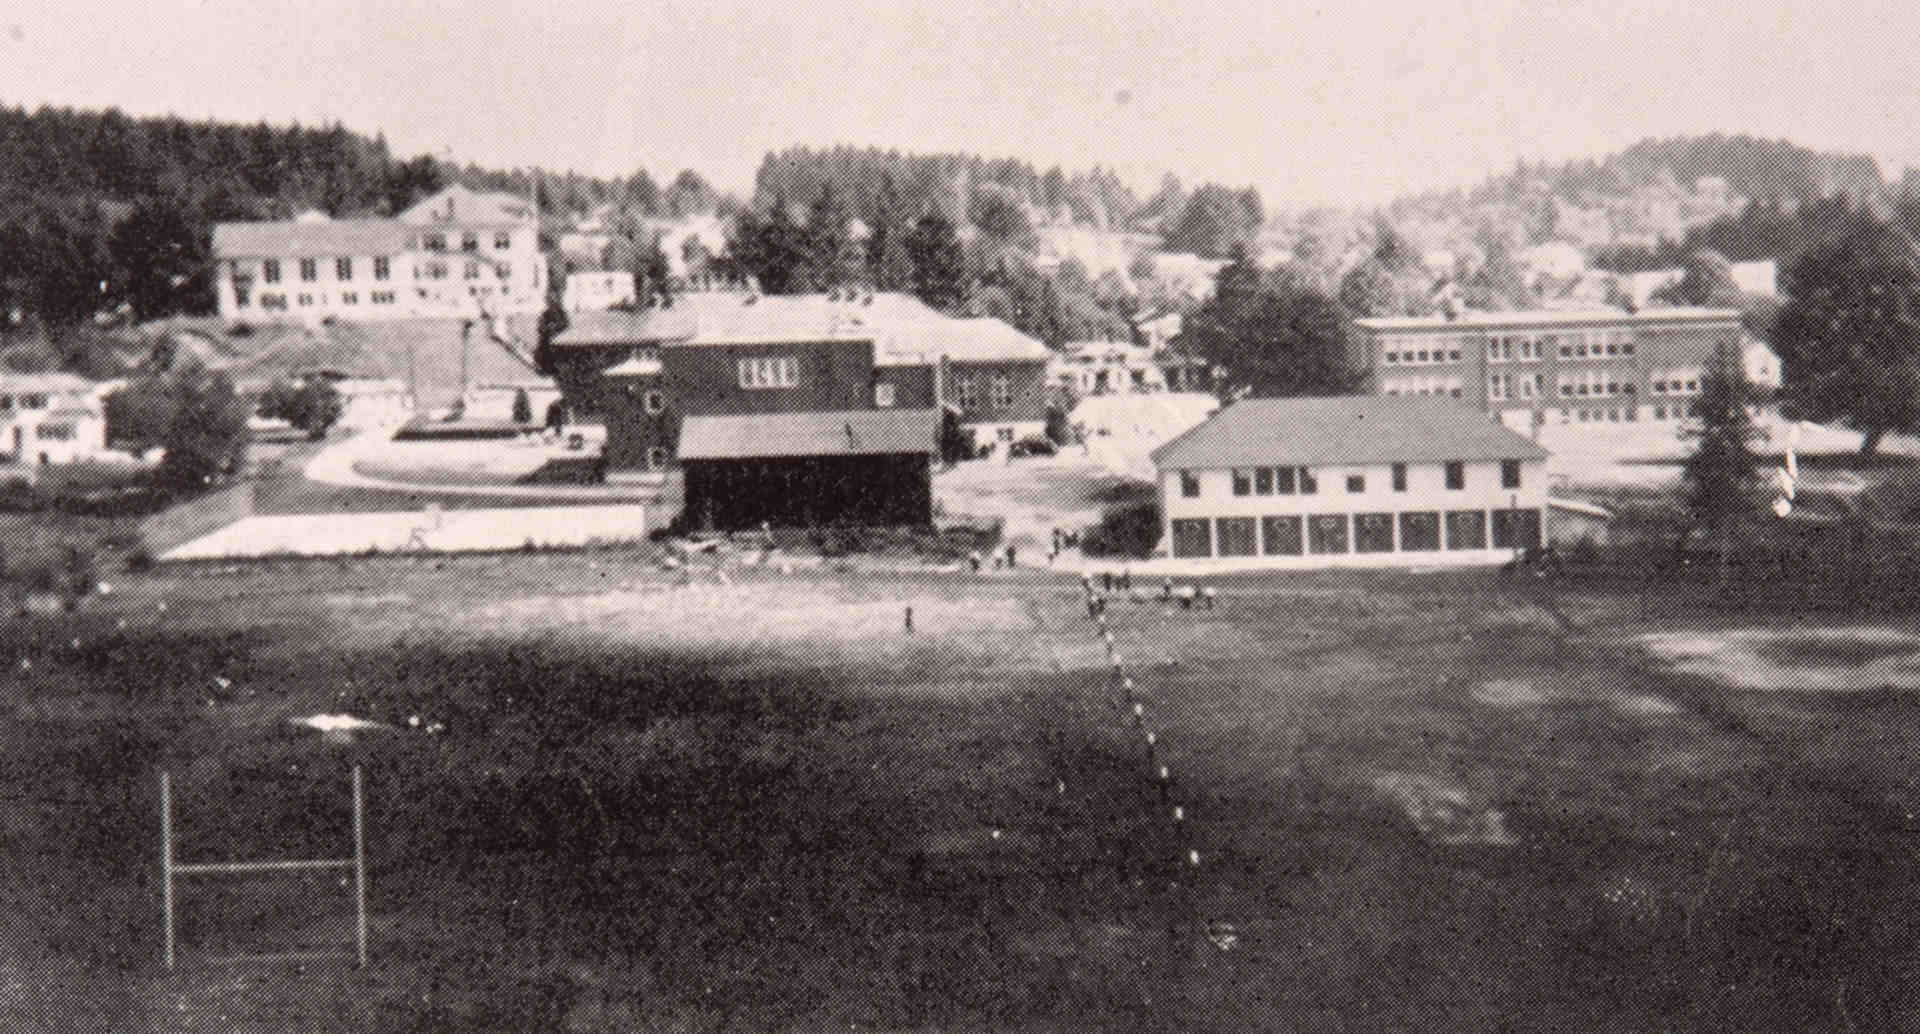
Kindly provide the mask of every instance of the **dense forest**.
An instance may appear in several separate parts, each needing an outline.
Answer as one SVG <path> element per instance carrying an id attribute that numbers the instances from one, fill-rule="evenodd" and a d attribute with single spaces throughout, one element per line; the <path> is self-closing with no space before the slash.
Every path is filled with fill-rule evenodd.
<path id="1" fill-rule="evenodd" d="M 391 214 L 449 183 L 530 193 L 537 174 L 546 206 L 583 211 L 606 201 L 619 201 L 645 213 L 713 209 L 722 200 L 696 173 L 685 172 L 662 188 L 643 171 L 624 179 L 452 165 L 430 156 L 396 158 L 383 140 L 338 127 L 248 125 L 57 108 L 0 108 L 0 308 L 9 330 L 60 328 L 109 312 L 140 318 L 210 311 L 212 302 L 208 271 L 211 226 L 218 221 L 289 217 L 306 208 L 343 216 Z"/>

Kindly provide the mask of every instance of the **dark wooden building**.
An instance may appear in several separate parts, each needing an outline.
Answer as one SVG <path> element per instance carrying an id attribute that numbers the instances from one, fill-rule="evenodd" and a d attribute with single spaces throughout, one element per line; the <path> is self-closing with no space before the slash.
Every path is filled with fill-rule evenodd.
<path id="1" fill-rule="evenodd" d="M 694 416 L 684 421 L 678 455 L 685 474 L 685 517 L 692 527 L 739 531 L 761 525 L 800 526 L 840 523 L 862 525 L 918 525 L 931 523 L 931 462 L 937 443 L 939 412 L 931 409 L 866 410 Z"/>

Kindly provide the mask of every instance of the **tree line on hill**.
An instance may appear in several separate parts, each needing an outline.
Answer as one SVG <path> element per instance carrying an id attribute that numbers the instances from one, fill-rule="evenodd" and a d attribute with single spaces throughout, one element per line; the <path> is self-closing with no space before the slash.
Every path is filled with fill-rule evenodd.
<path id="1" fill-rule="evenodd" d="M 219 221 L 289 218 L 307 208 L 342 217 L 391 215 L 451 183 L 531 195 L 537 176 L 543 203 L 582 213 L 601 203 L 616 202 L 647 214 L 678 215 L 715 209 L 728 203 L 708 182 L 689 170 L 662 187 L 642 170 L 625 179 L 457 166 L 429 155 L 396 158 L 382 136 L 369 137 L 338 126 L 308 127 L 127 116 L 117 110 L 0 107 L 0 151 L 6 154 L 0 183 L 0 330 L 37 324 L 54 332 L 111 312 L 142 319 L 212 312 L 211 229 Z"/>

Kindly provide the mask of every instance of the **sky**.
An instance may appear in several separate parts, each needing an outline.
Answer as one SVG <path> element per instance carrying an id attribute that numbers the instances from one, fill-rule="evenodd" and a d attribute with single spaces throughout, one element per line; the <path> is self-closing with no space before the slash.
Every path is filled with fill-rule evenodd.
<path id="1" fill-rule="evenodd" d="M 1878 156 L 1889 175 L 1920 161 L 1920 49 L 1909 45 L 1920 14 L 1872 0 L 1769 0 L 1303 3 L 1221 0 L 1200 3 L 872 0 L 566 0 L 562 3 L 219 0 L 69 0 L 0 12 L 0 104 L 118 107 L 129 113 L 312 124 L 334 121 L 385 137 L 399 156 L 430 152 L 464 161 L 624 175 L 642 167 L 663 183 L 684 167 L 744 196 L 764 153 L 789 146 L 874 145 L 905 150 L 961 150 L 1071 168 L 1105 165 L 1145 190 L 1163 174 L 1258 187 L 1271 208 L 1378 203 L 1409 191 L 1469 184 L 1522 160 L 1600 157 L 1648 136 L 1737 131 Z"/>

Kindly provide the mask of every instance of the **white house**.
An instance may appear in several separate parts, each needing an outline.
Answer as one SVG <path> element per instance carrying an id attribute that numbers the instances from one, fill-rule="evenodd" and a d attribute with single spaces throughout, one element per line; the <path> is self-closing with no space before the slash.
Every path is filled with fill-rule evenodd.
<path id="1" fill-rule="evenodd" d="M 1466 405 L 1443 397 L 1349 397 L 1240 400 L 1152 452 L 1162 512 L 1163 550 L 1174 558 L 1217 561 L 1223 567 L 1417 566 L 1502 563 L 1519 549 L 1540 545 L 1547 492 L 1544 448 Z"/>
<path id="2" fill-rule="evenodd" d="M 316 322 L 326 318 L 373 320 L 421 316 L 473 316 L 483 314 L 536 313 L 544 307 L 546 274 L 533 207 L 526 199 L 507 193 L 480 193 L 456 185 L 425 199 L 394 218 L 332 219 L 310 212 L 295 220 L 217 224 L 213 235 L 218 313 L 227 320 Z"/>
<path id="3" fill-rule="evenodd" d="M 106 450 L 105 410 L 93 382 L 69 373 L 14 374 L 0 372 L 0 476 L 4 476 L 8 466 L 61 464 L 94 458 Z"/>
<path id="4" fill-rule="evenodd" d="M 1153 352 L 1147 347 L 1126 342 L 1104 341 L 1082 341 L 1066 343 L 1061 353 L 1050 362 L 1049 379 L 1054 385 L 1068 389 L 1082 397 L 1121 393 L 1144 393 L 1166 390 L 1165 378 Z"/>
<path id="5" fill-rule="evenodd" d="M 623 304 L 632 304 L 635 300 L 635 279 L 631 272 L 596 270 L 569 273 L 564 288 L 564 304 L 568 312 L 609 310 Z"/>

